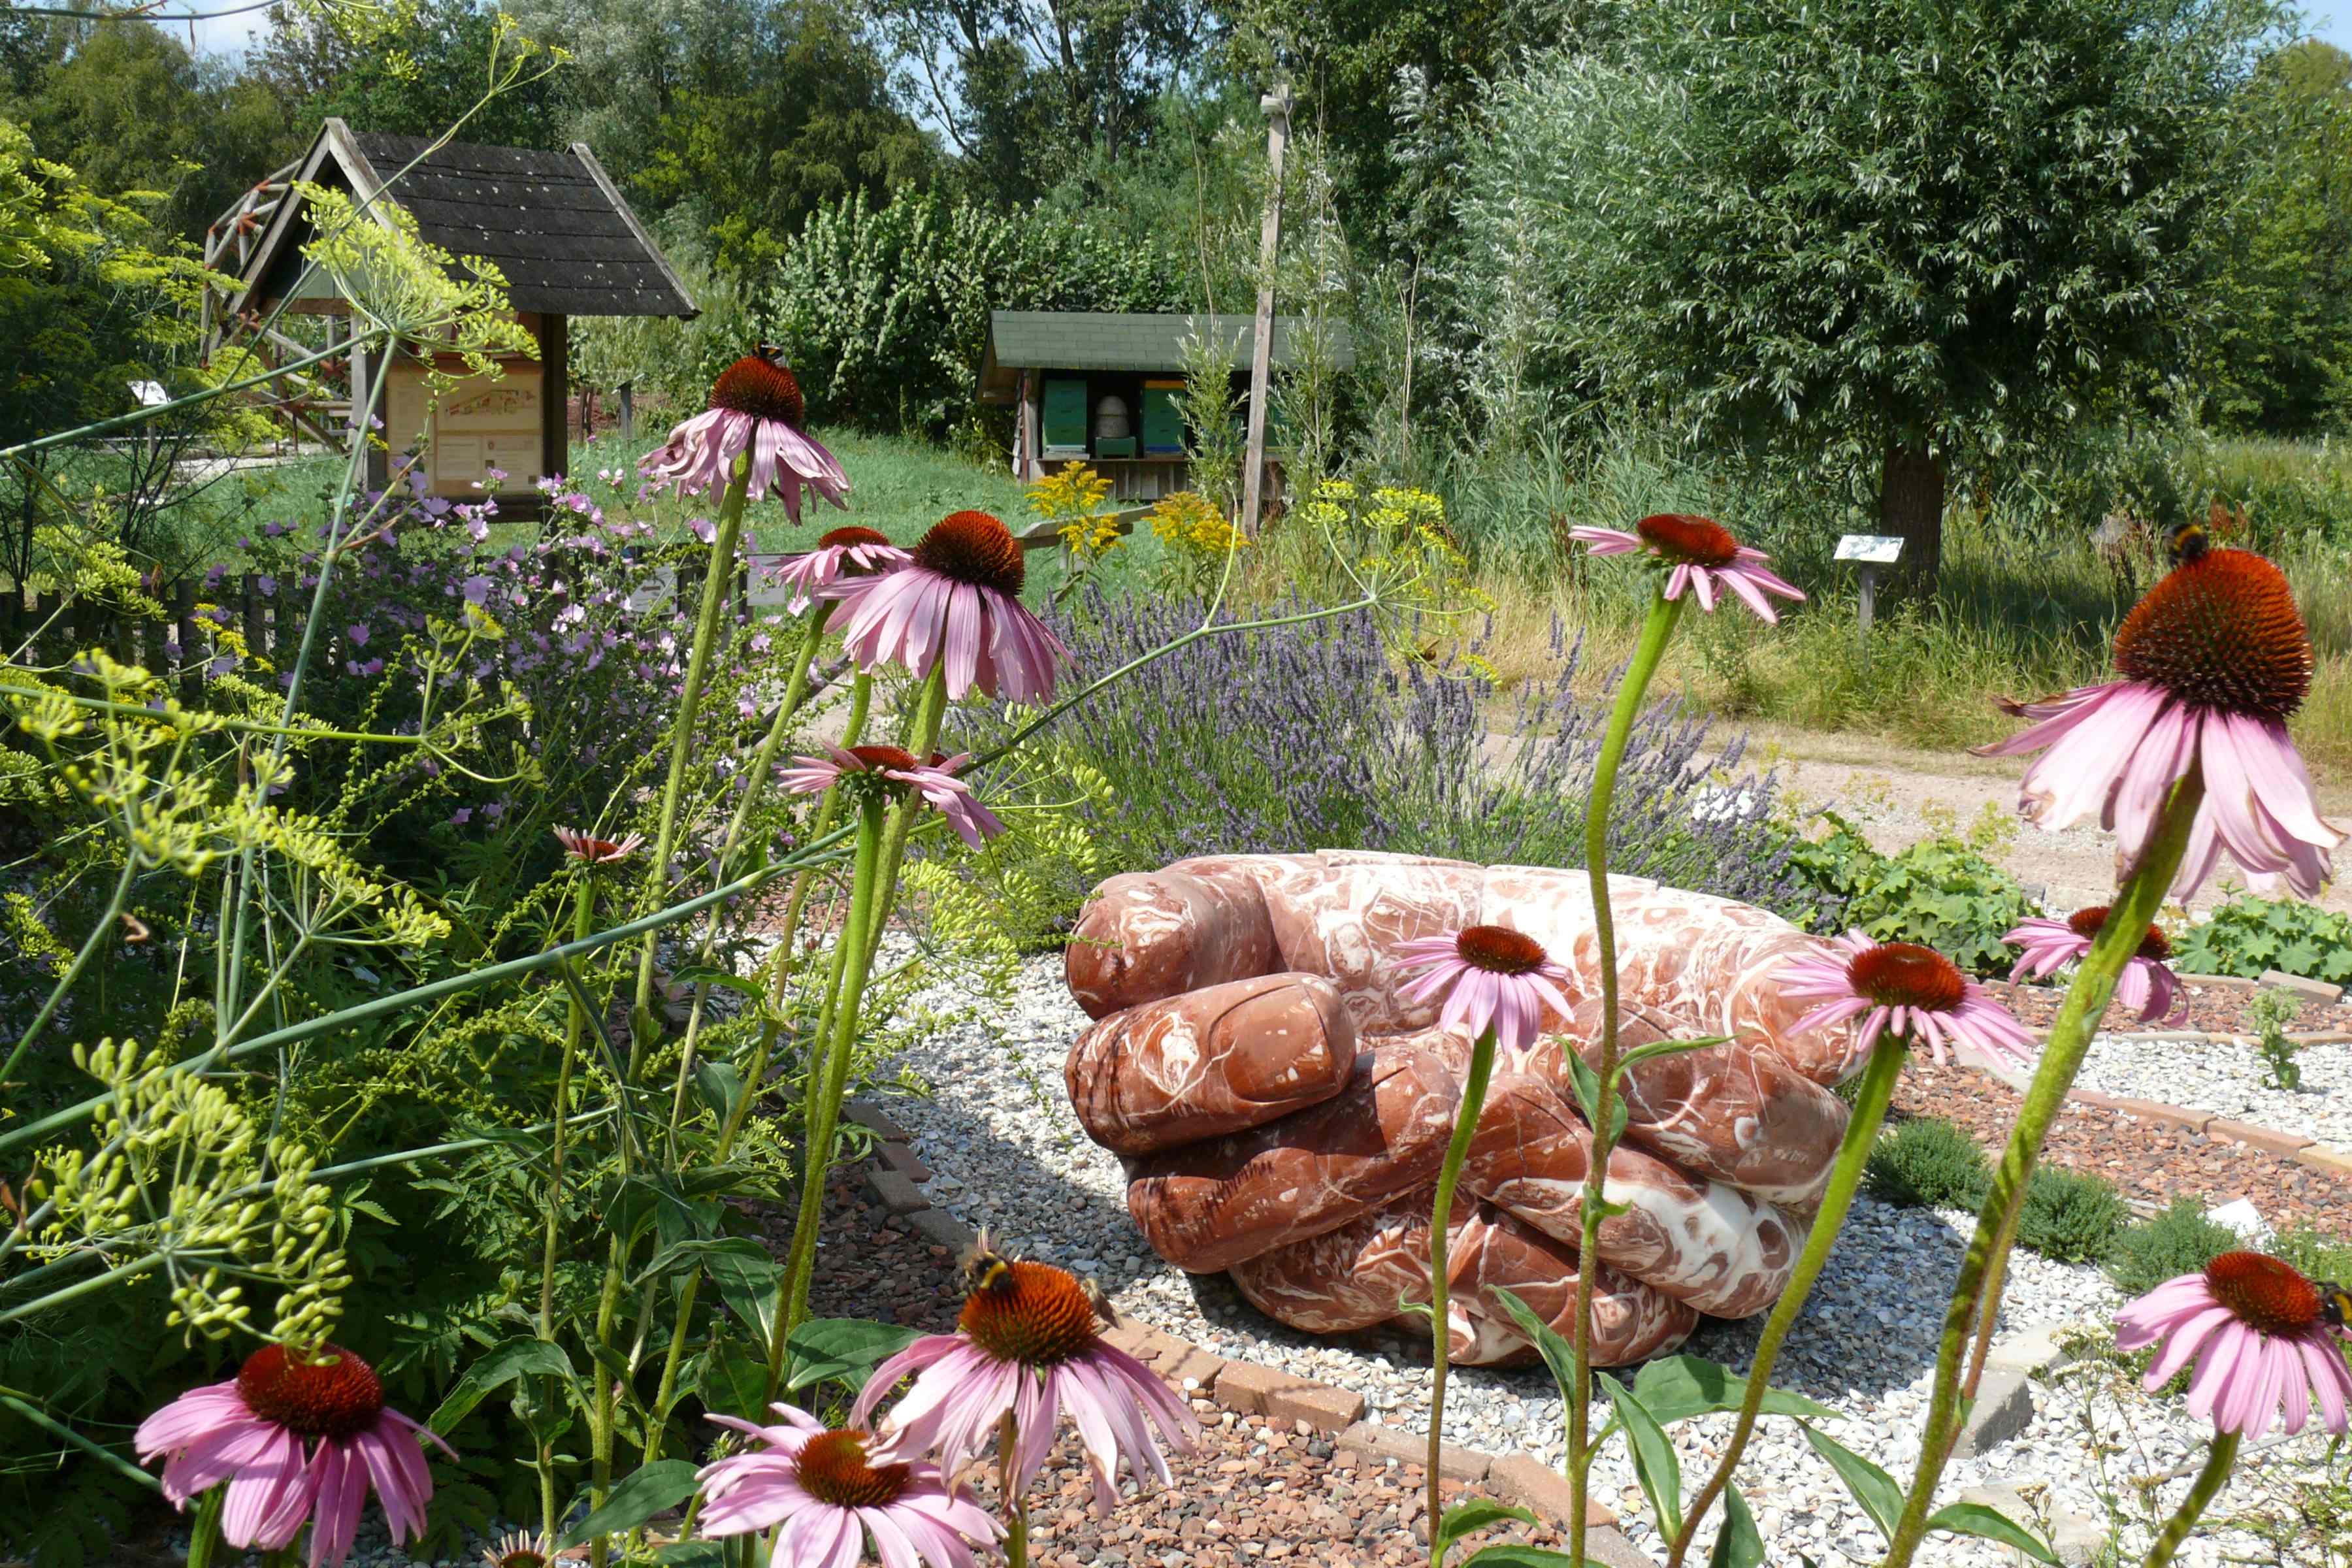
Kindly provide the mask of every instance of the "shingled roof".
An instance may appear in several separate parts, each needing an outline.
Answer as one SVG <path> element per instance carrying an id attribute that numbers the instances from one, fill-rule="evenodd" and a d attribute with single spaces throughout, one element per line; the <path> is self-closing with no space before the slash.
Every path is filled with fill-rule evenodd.
<path id="1" fill-rule="evenodd" d="M 458 256 L 485 258 L 504 272 L 511 301 L 518 310 L 580 316 L 682 316 L 698 313 L 690 295 L 583 142 L 557 152 L 457 143 L 434 148 L 427 139 L 353 131 L 341 120 L 329 117 L 304 163 L 300 179 L 348 188 L 362 199 L 379 190 L 415 218 L 420 237 Z M 296 217 L 301 203 L 283 203 L 246 271 L 248 289 L 270 297 L 290 286 L 300 267 L 299 244 L 308 227 Z"/>
<path id="2" fill-rule="evenodd" d="M 1126 313 L 994 310 L 980 376 L 984 400 L 1003 401 L 1012 398 L 1015 373 L 1022 368 L 1129 372 L 1181 372 L 1186 368 L 1185 343 L 1196 334 L 1222 346 L 1228 364 L 1239 370 L 1248 364 L 1255 321 L 1252 316 L 1234 314 Z M 1277 370 L 1291 365 L 1298 356 L 1299 317 L 1274 317 L 1269 363 Z M 1328 325 L 1327 351 L 1339 369 L 1354 363 L 1353 342 L 1344 323 Z"/>

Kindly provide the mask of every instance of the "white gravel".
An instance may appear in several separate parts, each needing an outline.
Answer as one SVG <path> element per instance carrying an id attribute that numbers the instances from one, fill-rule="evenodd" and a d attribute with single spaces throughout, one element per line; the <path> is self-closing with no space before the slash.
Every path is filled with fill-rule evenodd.
<path id="1" fill-rule="evenodd" d="M 2182 1106 L 2316 1140 L 2352 1152 L 2352 1045 L 2310 1045 L 2295 1054 L 2302 1078 L 2298 1089 L 2289 1091 L 2273 1086 L 2266 1063 L 2252 1041 L 2233 1038 L 2201 1042 L 2151 1040 L 2126 1035 L 2103 1035 L 2094 1037 L 2077 1086 L 2114 1095 Z"/>
<path id="2" fill-rule="evenodd" d="M 1279 1326 L 1248 1308 L 1224 1278 L 1188 1276 L 1153 1256 L 1127 1215 L 1120 1163 L 1081 1133 L 1061 1084 L 1062 1057 L 1087 1021 L 1065 991 L 1058 957 L 1023 964 L 1013 1000 L 989 1009 L 989 1025 L 940 1031 L 910 1048 L 898 1064 L 936 1091 L 930 1100 L 888 1102 L 931 1170 L 930 1201 L 973 1226 L 989 1225 L 1013 1249 L 1095 1277 L 1122 1311 L 1231 1359 L 1249 1360 L 1359 1391 L 1381 1422 L 1418 1432 L 1427 1430 L 1426 1349 L 1394 1334 L 1340 1343 Z M 1888 1207 L 1862 1197 L 1773 1379 L 1845 1414 L 1834 1436 L 1904 1479 L 1916 1460 L 1948 1281 L 1957 1271 L 1970 1216 Z M 2034 1423 L 1990 1454 L 1948 1467 L 1945 1495 L 1976 1485 L 2020 1484 L 2041 1510 L 2105 1520 L 2091 1452 L 2104 1443 L 2137 1447 L 2112 1462 L 2118 1479 L 2174 1468 L 2201 1455 L 2201 1428 L 2173 1403 L 2097 1395 L 2080 1373 L 2062 1375 L 2040 1396 Z M 1809 1553 L 1824 1568 L 1877 1562 L 1881 1540 L 1832 1471 L 1787 1420 L 1767 1420 L 1741 1473 L 1775 1563 Z M 1472 1368 L 1458 1373 L 1447 1399 L 1446 1438 L 1490 1453 L 1525 1452 L 1557 1464 L 1564 1456 L 1563 1406 L 1546 1373 Z M 2034 1322 L 2104 1328 L 2121 1299 L 2096 1268 L 2058 1265 L 2020 1250 L 2011 1261 L 2003 1331 Z M 2232 1479 L 2213 1516 L 2256 1508 L 2298 1459 L 2315 1463 L 2322 1446 L 2307 1436 Z M 1622 1445 L 1613 1443 L 1597 1468 L 1595 1495 L 1612 1500 L 1636 1542 L 1657 1544 Z M 1738 1369 L 1748 1364 L 1762 1318 L 1741 1323 L 1706 1321 L 1686 1349 Z M 1686 1488 L 1696 1489 L 1730 1431 L 1727 1415 L 1677 1426 Z M 2011 1562 L 2006 1549 L 1941 1537 L 1923 1561 L 1965 1568 Z M 2134 1081 L 2130 1092 L 2208 1107 L 2178 1079 Z M 2204 1568 L 2221 1561 L 2210 1535 L 2179 1560 Z M 2309 1062 L 2314 1079 L 2343 1078 L 2340 1058 Z M 2189 1486 L 2182 1478 L 2158 1493 L 2168 1508 Z M 2142 1058 L 2111 1048 L 2106 1062 L 2154 1061 L 2161 1046 Z M 2098 1445 L 2086 1423 L 2094 1407 L 2105 1414 Z"/>

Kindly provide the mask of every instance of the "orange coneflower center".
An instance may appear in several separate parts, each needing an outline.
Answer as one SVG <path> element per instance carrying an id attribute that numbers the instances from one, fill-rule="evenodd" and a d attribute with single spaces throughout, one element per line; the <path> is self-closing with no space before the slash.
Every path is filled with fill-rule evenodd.
<path id="1" fill-rule="evenodd" d="M 2068 918 L 2067 924 L 2076 935 L 2086 940 L 2095 939 L 2103 929 L 2110 912 L 2110 906 L 2094 906 L 2078 910 Z M 2138 947 L 2137 956 L 2160 963 L 2169 958 L 2169 941 L 2159 928 L 2151 924 Z"/>
<path id="2" fill-rule="evenodd" d="M 1966 978 L 1949 960 L 1930 949 L 1912 943 L 1896 942 L 1879 945 L 1854 956 L 1847 966 L 1848 978 L 1857 993 L 1881 1005 L 1907 1007 L 1940 1012 L 1957 1008 L 1966 995 Z"/>
<path id="3" fill-rule="evenodd" d="M 2324 1305 L 2319 1290 L 2295 1268 L 2276 1258 L 2252 1251 L 2240 1250 L 2223 1253 L 2206 1265 L 2203 1278 L 2212 1296 L 2243 1323 L 2268 1336 L 2305 1331 L 2322 1321 Z"/>
<path id="4" fill-rule="evenodd" d="M 887 745 L 860 745 L 847 749 L 868 770 L 890 769 L 908 770 L 918 765 L 913 756 L 903 749 Z"/>
<path id="5" fill-rule="evenodd" d="M 279 1345 L 267 1345 L 246 1360 L 236 1379 L 239 1397 L 253 1414 L 308 1437 L 344 1438 L 373 1426 L 385 1405 L 381 1384 L 369 1363 L 346 1349 L 330 1343 L 322 1347 L 316 1361 L 299 1361 Z"/>
<path id="6" fill-rule="evenodd" d="M 850 525 L 835 529 L 822 535 L 818 542 L 819 548 L 849 548 L 858 546 L 888 545 L 889 542 L 886 535 L 875 529 L 856 525 Z"/>
<path id="7" fill-rule="evenodd" d="M 1455 938 L 1456 952 L 1464 961 L 1489 973 L 1515 975 L 1534 972 L 1546 963 L 1548 954 L 1540 944 L 1522 932 L 1503 926 L 1483 925 L 1464 929 Z"/>
<path id="8" fill-rule="evenodd" d="M 1062 1269 L 1034 1261 L 1015 1260 L 989 1270 L 983 1282 L 967 1296 L 958 1326 L 973 1342 L 999 1360 L 1037 1365 L 1059 1363 L 1087 1349 L 1097 1338 L 1097 1310 L 1075 1276 Z"/>
<path id="9" fill-rule="evenodd" d="M 755 354 L 739 359 L 718 377 L 709 397 L 711 406 L 781 422 L 797 431 L 803 427 L 805 406 L 803 395 L 794 374 L 781 362 Z"/>
<path id="10" fill-rule="evenodd" d="M 2300 706 L 2310 688 L 2315 665 L 2313 647 L 2285 577 L 2273 563 L 2250 552 L 2225 549 L 2194 553 L 2159 581 L 2129 614 L 2116 637 L 2114 664 L 2120 674 L 2161 687 L 2188 703 L 2281 722 Z"/>
<path id="11" fill-rule="evenodd" d="M 1021 593 L 1026 577 L 1022 550 L 1002 521 L 988 513 L 968 510 L 951 513 L 926 532 L 912 552 L 917 564 L 951 579 L 1014 596 Z"/>
<path id="12" fill-rule="evenodd" d="M 1643 519 L 1634 526 L 1637 535 L 1661 553 L 1676 562 L 1713 567 L 1729 566 L 1737 558 L 1739 543 L 1728 531 L 1708 518 L 1685 514 L 1654 514 Z"/>
<path id="13" fill-rule="evenodd" d="M 821 1501 L 844 1507 L 881 1507 L 897 1500 L 907 1488 L 911 1466 L 898 1462 L 877 1467 L 867 1462 L 866 1433 L 851 1430 L 830 1430 L 809 1440 L 798 1453 L 797 1472 L 801 1486 Z"/>

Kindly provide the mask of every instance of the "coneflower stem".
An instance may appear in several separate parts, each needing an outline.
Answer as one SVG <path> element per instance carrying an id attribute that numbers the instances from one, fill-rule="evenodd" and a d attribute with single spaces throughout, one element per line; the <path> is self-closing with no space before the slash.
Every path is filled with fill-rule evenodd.
<path id="1" fill-rule="evenodd" d="M 554 1100 L 549 1184 L 538 1317 L 538 1338 L 553 1342 L 552 1301 L 563 1205 L 563 1189 L 572 1080 L 581 1042 L 589 1020 L 576 995 L 567 1001 L 567 1018 Z M 572 932 L 573 941 L 585 940 L 593 931 L 594 872 L 584 863 L 575 869 L 576 884 Z M 552 1540 L 557 1521 L 551 1440 L 542 1440 L 539 1448 L 542 1529 Z"/>
<path id="2" fill-rule="evenodd" d="M 1747 1373 L 1746 1389 L 1731 1440 L 1712 1476 L 1687 1510 L 1670 1552 L 1666 1568 L 1679 1568 L 1706 1514 L 1729 1484 L 1756 1425 L 1780 1346 L 1801 1312 L 1825 1263 L 1857 1190 L 1907 1053 L 1906 1037 L 1890 1031 L 1881 1036 L 1865 1065 L 1852 1112 L 1809 1237 L 1780 1298 L 1765 1325 Z"/>
<path id="3" fill-rule="evenodd" d="M 768 1351 L 764 1404 L 774 1399 L 782 1376 L 787 1341 L 804 1310 L 838 1120 L 839 1100 L 832 1091 L 835 1078 L 845 1080 L 856 1037 L 860 996 L 868 973 L 868 930 L 877 920 L 880 889 L 877 877 L 885 835 L 886 800 L 877 789 L 862 791 L 850 906 L 839 941 L 844 963 L 832 1033 L 814 1054 L 812 1079 L 824 1074 L 817 1092 L 805 1106 L 802 1188 L 783 1289 L 784 1310 L 777 1311 Z"/>
<path id="4" fill-rule="evenodd" d="M 1919 1461 L 1883 1568 L 1907 1568 L 1924 1538 L 1935 1492 L 1959 1432 L 1962 1361 L 1973 1326 L 1998 1311 L 1999 1299 L 1986 1290 L 1997 1260 L 2005 1259 L 2021 1217 L 2025 1191 L 2052 1124 L 2070 1090 L 2126 965 L 2137 953 L 2180 864 L 2205 792 L 2200 772 L 2193 771 L 2175 785 L 2149 845 L 2124 883 L 2062 1004 L 2034 1077 L 2024 1092 L 2016 1122 L 1995 1174 L 1948 1302 Z"/>
<path id="5" fill-rule="evenodd" d="M 713 867 L 713 883 L 725 883 L 733 857 L 740 844 L 751 811 L 765 790 L 793 717 L 806 697 L 809 671 L 835 605 L 831 601 L 821 601 L 810 612 L 784 697 L 746 769 L 741 792 L 719 847 Z M 711 983 L 706 978 L 697 982 L 689 1011 L 674 1090 L 667 1140 L 674 1160 Z M 708 924 L 696 958 L 697 964 L 707 964 L 722 926 L 716 918 Z"/>
<path id="6" fill-rule="evenodd" d="M 1000 1501 L 1007 1519 L 1007 1536 L 1004 1544 L 1008 1568 L 1027 1568 L 1028 1521 L 1025 1496 L 1015 1490 L 1015 1458 L 1018 1442 L 1018 1427 L 1014 1412 L 1008 1408 L 1001 1417 L 998 1436 Z"/>
<path id="7" fill-rule="evenodd" d="M 1611 1151 L 1619 1048 L 1619 981 L 1607 870 L 1607 840 L 1615 781 L 1643 697 L 1674 631 L 1683 604 L 1656 589 L 1616 699 L 1595 771 L 1586 814 L 1585 843 L 1602 1002 L 1602 1043 L 1589 1170 L 1580 1202 L 1582 1244 L 1572 1319 L 1575 1388 L 1569 1403 L 1570 1501 L 1570 1552 L 1572 1563 L 1583 1563 L 1588 1515 L 1586 1493 L 1592 1457 L 1590 1448 L 1591 1307 L 1598 1232 L 1603 1220 L 1604 1179 Z"/>
<path id="8" fill-rule="evenodd" d="M 2142 1568 L 2166 1568 L 2227 1480 L 2241 1445 L 2241 1434 L 2217 1431 L 2210 1447 L 2208 1458 L 2179 1508 L 2170 1516 L 2144 1560 Z"/>
<path id="9" fill-rule="evenodd" d="M 211 1568 L 219 1549 L 224 1543 L 220 1526 L 229 1483 L 224 1482 L 208 1489 L 199 1501 L 193 1521 L 185 1568 Z"/>
<path id="10" fill-rule="evenodd" d="M 1474 1042 L 1460 1109 L 1437 1181 L 1430 1243 L 1432 1271 L 1433 1379 L 1426 1473 L 1428 1518 L 1433 1565 L 1439 1562 L 1440 1542 L 1436 1526 L 1442 1513 L 1440 1462 L 1443 1440 L 1442 1424 L 1449 1364 L 1448 1287 L 1447 1283 L 1449 1220 L 1460 1173 L 1475 1134 L 1487 1089 L 1496 1044 L 1496 1031 L 1489 1026 Z"/>
<path id="11" fill-rule="evenodd" d="M 671 734 L 670 753 L 646 883 L 653 903 L 666 902 L 669 889 L 669 866 L 701 697 L 732 583 L 735 555 L 747 500 L 751 468 L 749 451 L 737 457 L 722 502 L 706 570 L 695 635 Z M 631 1023 L 631 1046 L 626 1078 L 634 1084 L 643 1055 L 655 1035 L 652 1005 L 658 937 L 649 931 L 641 952 Z"/>

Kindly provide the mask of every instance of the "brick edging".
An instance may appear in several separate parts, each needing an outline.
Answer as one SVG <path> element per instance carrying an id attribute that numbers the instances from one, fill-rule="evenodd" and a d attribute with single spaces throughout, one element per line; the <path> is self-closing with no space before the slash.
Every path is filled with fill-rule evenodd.
<path id="1" fill-rule="evenodd" d="M 1250 1362 L 1225 1359 L 1178 1337 L 1129 1318 L 1106 1330 L 1104 1339 L 1150 1365 L 1188 1398 L 1205 1398 L 1235 1414 L 1297 1423 L 1332 1440 L 1337 1452 L 1420 1466 L 1426 1461 L 1426 1437 L 1365 1419 L 1366 1403 L 1362 1394 Z M 933 1206 L 915 1184 L 930 1174 L 912 1152 L 910 1132 L 869 1100 L 845 1101 L 843 1115 L 876 1134 L 876 1156 L 862 1167 L 869 1188 L 891 1215 L 904 1218 L 932 1244 L 959 1251 L 975 1240 L 976 1232 L 946 1211 Z M 1572 1489 L 1564 1474 L 1522 1452 L 1496 1456 L 1446 1444 L 1441 1447 L 1440 1472 L 1445 1479 L 1486 1486 L 1489 1490 L 1557 1525 L 1567 1521 Z M 1618 1531 L 1615 1511 L 1596 1499 L 1588 1500 L 1588 1555 L 1597 1563 L 1647 1561 Z"/>

